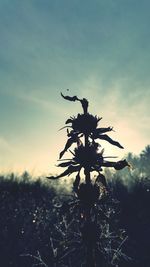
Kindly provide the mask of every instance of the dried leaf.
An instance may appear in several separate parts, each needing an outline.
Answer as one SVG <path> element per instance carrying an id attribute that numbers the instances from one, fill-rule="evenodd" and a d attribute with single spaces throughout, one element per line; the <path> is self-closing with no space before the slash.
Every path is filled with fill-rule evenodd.
<path id="1" fill-rule="evenodd" d="M 107 127 L 105 128 L 97 128 L 94 134 L 94 136 L 99 136 L 99 134 L 104 134 L 102 133 L 108 132 L 113 130 L 113 127 Z"/>
<path id="2" fill-rule="evenodd" d="M 101 118 L 103 117 L 97 117 L 96 115 L 97 119 L 97 123 L 98 122 L 103 119 Z"/>
<path id="3" fill-rule="evenodd" d="M 115 167 L 116 166 L 116 162 L 115 162 L 106 161 L 102 163 L 102 166 L 107 167 Z"/>
<path id="4" fill-rule="evenodd" d="M 71 97 L 69 96 L 64 96 L 61 92 L 61 96 L 65 99 L 71 101 L 79 101 L 78 97 L 76 96 Z"/>
<path id="5" fill-rule="evenodd" d="M 77 141 L 76 138 L 76 136 L 69 138 L 67 142 L 63 151 L 61 151 L 59 158 L 60 160 L 64 154 L 69 148 L 73 143 Z"/>
<path id="6" fill-rule="evenodd" d="M 64 171 L 64 172 L 57 176 L 51 176 L 46 178 L 54 180 L 56 179 L 60 179 L 59 178 L 69 175 L 68 176 L 72 174 L 74 172 L 75 172 L 79 171 L 81 167 L 79 166 L 80 165 L 76 166 L 70 165 L 72 166 L 69 166 L 67 170 Z"/>
<path id="7" fill-rule="evenodd" d="M 63 127 L 59 129 L 59 131 L 66 128 L 68 129 L 69 128 L 73 128 L 70 126 L 63 126 Z"/>
<path id="8" fill-rule="evenodd" d="M 61 159 L 63 156 L 65 152 L 64 150 L 62 151 L 61 151 L 59 155 L 59 159 Z"/>
<path id="9" fill-rule="evenodd" d="M 122 161 L 118 161 L 114 167 L 116 170 L 120 170 L 123 169 L 123 168 L 128 166 L 129 168 L 130 166 L 130 164 L 125 160 L 120 160 Z"/>
<path id="10" fill-rule="evenodd" d="M 122 161 L 114 162 L 109 162 L 109 161 L 102 163 L 102 166 L 107 167 L 112 167 L 116 169 L 116 170 L 120 170 L 124 168 L 125 167 L 130 166 L 128 162 L 125 160 L 120 160 Z"/>
<path id="11" fill-rule="evenodd" d="M 72 123 L 72 119 L 68 119 L 65 123 L 65 124 Z"/>
<path id="12" fill-rule="evenodd" d="M 69 96 L 64 96 L 61 92 L 61 95 L 64 99 L 75 102 L 76 101 L 80 101 L 81 104 L 83 109 L 84 113 L 87 113 L 88 105 L 88 100 L 84 98 L 82 99 L 80 99 L 76 96 L 71 97 Z"/>
<path id="13" fill-rule="evenodd" d="M 123 149 L 123 145 L 122 147 L 119 142 L 115 141 L 112 139 L 107 135 L 99 135 L 99 137 L 97 138 L 104 140 L 105 140 L 112 144 L 113 145 L 114 145 L 122 149 Z"/>
<path id="14" fill-rule="evenodd" d="M 57 165 L 57 167 L 67 167 L 72 164 L 74 164 L 74 162 L 72 161 L 67 161 L 69 162 L 64 162 Z"/>

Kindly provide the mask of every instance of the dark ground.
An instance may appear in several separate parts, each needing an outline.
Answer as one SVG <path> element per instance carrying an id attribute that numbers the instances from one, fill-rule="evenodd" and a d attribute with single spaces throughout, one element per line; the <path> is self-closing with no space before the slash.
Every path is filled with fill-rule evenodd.
<path id="1" fill-rule="evenodd" d="M 50 238 L 51 235 L 54 234 L 56 224 L 58 224 L 59 218 L 58 212 L 56 206 L 54 208 L 54 202 L 56 202 L 56 196 L 62 194 L 62 189 L 52 187 L 44 184 L 39 180 L 33 182 L 27 174 L 17 179 L 13 176 L 5 177 L 0 177 L 0 266 L 5 267 L 18 267 L 43 266 L 54 267 L 54 252 Z M 118 215 L 119 227 L 125 229 L 127 234 L 129 237 L 127 242 L 124 247 L 125 253 L 133 260 L 126 261 L 122 261 L 117 265 L 120 267 L 150 267 L 150 211 L 149 207 L 150 201 L 150 184 L 148 179 L 135 179 L 135 181 L 130 188 L 124 185 L 121 179 L 115 178 L 113 182 L 110 185 L 113 190 L 114 197 L 120 201 L 119 206 L 121 213 Z M 37 256 L 39 251 L 44 263 L 37 261 L 33 256 Z M 81 266 L 79 263 L 74 260 L 74 265 L 69 265 L 74 267 Z M 66 265 L 61 264 L 57 266 L 62 267 Z M 66 197 L 61 196 L 66 202 Z M 56 240 L 58 237 L 56 234 Z M 35 265 L 40 263 L 40 265 Z"/>

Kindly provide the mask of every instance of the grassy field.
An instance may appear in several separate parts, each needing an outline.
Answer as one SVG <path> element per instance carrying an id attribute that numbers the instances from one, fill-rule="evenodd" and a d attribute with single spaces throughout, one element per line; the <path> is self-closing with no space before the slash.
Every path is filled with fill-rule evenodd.
<path id="1" fill-rule="evenodd" d="M 65 186 L 61 185 L 57 182 L 49 184 L 45 178 L 35 180 L 26 173 L 21 176 L 16 178 L 13 174 L 0 177 L 0 266 L 5 267 L 27 267 L 39 266 L 58 267 L 68 266 L 77 267 L 81 266 L 82 258 L 84 254 L 81 248 L 80 236 L 71 246 L 73 250 L 72 255 L 72 259 L 70 263 L 65 260 L 58 262 L 57 258 L 63 258 L 67 246 L 69 247 L 68 239 L 65 236 L 61 242 L 60 238 L 64 233 L 67 234 L 63 228 L 65 224 L 64 219 L 63 212 L 68 212 L 66 203 L 71 197 L 71 192 L 66 191 Z M 109 222 L 117 228 L 124 229 L 128 238 L 123 247 L 123 252 L 131 259 L 127 261 L 121 260 L 113 266 L 126 267 L 150 267 L 150 255 L 149 251 L 150 245 L 150 213 L 149 209 L 150 197 L 150 177 L 148 177 L 149 169 L 149 163 L 146 169 L 146 163 L 142 163 L 143 169 L 135 169 L 130 173 L 126 171 L 120 172 L 116 174 L 111 174 L 111 179 L 108 179 L 109 188 L 114 199 L 119 201 L 114 219 Z M 132 164 L 140 166 L 140 159 L 129 155 Z M 70 229 L 76 232 L 77 222 L 74 222 Z M 68 213 L 67 216 L 69 221 L 72 215 Z M 103 267 L 112 266 L 105 263 Z M 62 210 L 61 203 L 65 203 Z M 70 239 L 74 237 L 69 236 Z"/>

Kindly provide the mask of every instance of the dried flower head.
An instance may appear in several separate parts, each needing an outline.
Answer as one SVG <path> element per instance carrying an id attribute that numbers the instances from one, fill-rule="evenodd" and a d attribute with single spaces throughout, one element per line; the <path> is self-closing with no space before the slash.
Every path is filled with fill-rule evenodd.
<path id="1" fill-rule="evenodd" d="M 75 149 L 75 157 L 73 159 L 74 161 L 84 168 L 88 167 L 91 170 L 95 168 L 100 167 L 103 161 L 103 158 L 101 153 L 98 153 L 98 149 L 99 145 L 98 143 L 92 143 L 88 146 L 86 147 L 82 145 L 76 148 Z"/>
<path id="2" fill-rule="evenodd" d="M 71 117 L 68 121 L 67 119 L 66 124 L 71 123 L 71 126 L 74 132 L 86 134 L 89 134 L 94 132 L 98 125 L 98 122 L 102 119 L 96 116 L 94 116 L 88 113 L 85 114 L 78 114 L 77 117 Z"/>

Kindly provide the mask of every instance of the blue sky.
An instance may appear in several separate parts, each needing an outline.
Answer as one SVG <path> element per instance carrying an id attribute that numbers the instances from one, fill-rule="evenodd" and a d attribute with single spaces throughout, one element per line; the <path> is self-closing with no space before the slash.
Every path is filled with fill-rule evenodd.
<path id="1" fill-rule="evenodd" d="M 0 0 L 0 135 L 0 171 L 16 171 L 29 170 L 34 173 L 58 172 L 55 166 L 59 151 L 63 148 L 66 139 L 65 132 L 57 132 L 63 124 L 67 117 L 81 111 L 79 104 L 66 103 L 60 96 L 60 90 L 65 94 L 68 87 L 70 95 L 75 95 L 87 97 L 90 103 L 90 111 L 103 117 L 102 126 L 113 125 L 116 131 L 111 136 L 121 142 L 125 148 L 123 152 L 104 143 L 106 154 L 111 154 L 123 157 L 129 151 L 138 154 L 149 143 L 150 129 L 150 121 L 149 117 L 150 111 L 150 77 L 149 73 L 150 67 L 150 2 L 146 0 L 141 1 L 137 0 L 71 0 Z"/>

